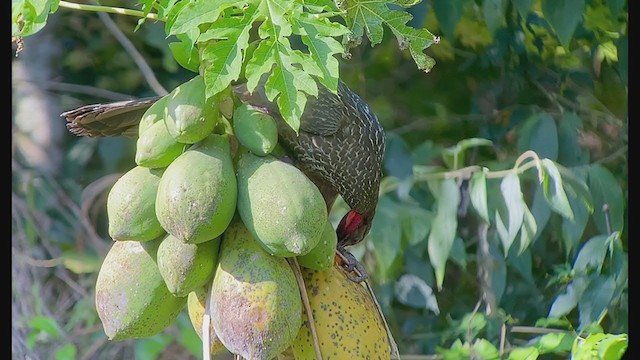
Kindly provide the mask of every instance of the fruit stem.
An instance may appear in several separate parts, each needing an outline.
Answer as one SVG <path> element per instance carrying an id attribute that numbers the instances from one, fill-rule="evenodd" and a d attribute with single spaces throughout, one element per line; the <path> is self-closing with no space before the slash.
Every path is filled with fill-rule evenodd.
<path id="1" fill-rule="evenodd" d="M 315 323 L 313 318 L 312 311 L 309 301 L 301 271 L 298 263 L 296 257 L 291 257 L 287 259 L 295 275 L 298 285 L 300 291 L 301 297 L 307 316 L 311 333 L 313 339 L 313 343 L 316 356 L 316 360 L 323 360 L 322 355 L 320 350 L 319 343 Z"/>

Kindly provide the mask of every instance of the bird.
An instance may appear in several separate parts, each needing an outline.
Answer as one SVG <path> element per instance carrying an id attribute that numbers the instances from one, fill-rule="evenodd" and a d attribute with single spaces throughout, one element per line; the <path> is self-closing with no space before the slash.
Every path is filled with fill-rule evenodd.
<path id="1" fill-rule="evenodd" d="M 276 120 L 279 141 L 294 164 L 318 187 L 326 202 L 328 211 L 332 208 L 337 196 L 341 196 L 350 209 L 341 219 L 336 229 L 337 241 L 337 254 L 352 281 L 361 282 L 368 277 L 365 269 L 346 248 L 359 243 L 365 239 L 371 228 L 377 207 L 385 145 L 385 133 L 376 115 L 364 100 L 340 80 L 335 93 L 318 83 L 318 96 L 309 96 L 300 120 L 299 132 L 294 131 L 283 119 L 276 104 L 268 99 L 260 85 L 252 92 L 248 90 L 246 83 L 234 84 L 232 90 L 242 102 L 253 106 L 270 115 Z M 67 121 L 67 128 L 76 135 L 94 137 L 126 135 L 136 135 L 137 125 L 145 110 L 161 97 L 152 97 L 115 103 L 87 105 L 61 114 Z"/>

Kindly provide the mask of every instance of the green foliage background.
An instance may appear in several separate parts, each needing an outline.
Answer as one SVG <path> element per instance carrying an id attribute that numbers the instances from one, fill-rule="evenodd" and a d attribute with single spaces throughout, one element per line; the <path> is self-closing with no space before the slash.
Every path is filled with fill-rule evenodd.
<path id="1" fill-rule="evenodd" d="M 340 59 L 340 77 L 372 106 L 388 134 L 380 203 L 368 241 L 352 250 L 366 265 L 401 354 L 418 354 L 411 359 L 505 358 L 532 359 L 538 356 L 586 358 L 594 354 L 604 359 L 617 359 L 627 346 L 628 142 L 628 2 L 615 0 L 425 0 L 407 8 L 413 16 L 408 25 L 441 36 L 439 44 L 429 45 L 424 53 L 435 59 L 435 66 L 427 73 L 419 69 L 434 65 L 419 55 L 421 45 L 403 51 L 388 28 L 350 49 L 351 59 Z M 93 139 L 77 138 L 64 130 L 64 120 L 45 112 L 46 126 L 33 126 L 31 116 L 18 116 L 24 97 L 45 95 L 59 112 L 87 104 L 156 95 L 132 56 L 95 13 L 64 9 L 58 9 L 36 35 L 24 39 L 25 52 L 13 58 L 14 73 L 19 62 L 28 69 L 36 64 L 28 52 L 35 52 L 46 43 L 55 48 L 48 56 L 46 79 L 13 78 L 12 169 L 12 296 L 13 300 L 12 353 L 20 359 L 26 354 L 55 359 L 133 358 L 140 359 L 188 358 L 200 356 L 200 343 L 184 313 L 172 328 L 152 338 L 108 344 L 94 307 L 93 288 L 100 263 L 109 247 L 104 209 L 106 194 L 118 175 L 134 167 L 135 142 L 125 138 Z M 110 15 L 167 91 L 194 76 L 174 60 L 162 24 L 147 20 L 137 31 L 135 17 Z M 138 8 L 133 1 L 104 1 L 103 5 Z M 335 222 L 348 210 L 339 202 L 331 216 Z"/>

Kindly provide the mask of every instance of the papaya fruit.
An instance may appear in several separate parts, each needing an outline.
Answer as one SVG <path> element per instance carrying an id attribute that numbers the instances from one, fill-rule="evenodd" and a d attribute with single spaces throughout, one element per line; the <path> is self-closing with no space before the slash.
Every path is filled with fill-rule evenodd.
<path id="1" fill-rule="evenodd" d="M 109 192 L 107 199 L 108 233 L 113 240 L 124 240 L 147 241 L 157 238 L 165 232 L 155 214 L 155 202 L 158 188 L 164 169 L 153 169 L 137 166 L 130 170 L 118 179 Z"/>
<path id="2" fill-rule="evenodd" d="M 164 96 L 154 103 L 146 110 L 141 119 L 139 124 L 138 131 L 139 135 L 143 133 L 153 124 L 157 122 L 163 122 L 165 117 L 165 109 L 169 96 Z"/>
<path id="3" fill-rule="evenodd" d="M 176 158 L 181 154 L 185 145 L 176 141 L 169 133 L 164 122 L 165 121 L 157 121 L 144 130 L 146 131 L 140 133 L 136 145 L 135 161 L 137 165 L 150 168 L 162 168 L 166 167 Z"/>
<path id="4" fill-rule="evenodd" d="M 341 267 L 334 265 L 330 269 L 323 271 L 301 268 L 314 320 L 320 349 L 323 359 L 328 360 L 355 359 L 381 359 L 386 360 L 391 358 L 391 347 L 382 319 L 370 294 L 363 285 L 349 280 Z M 315 360 L 313 341 L 306 314 L 303 318 L 303 325 L 291 346 L 296 360 Z"/>
<path id="5" fill-rule="evenodd" d="M 155 259 L 158 246 L 161 238 L 149 242 L 121 241 L 113 243 L 104 260 L 99 271 L 96 283 L 96 308 L 106 334 L 110 340 L 119 340 L 148 337 L 159 333 L 172 323 L 185 306 L 187 297 L 175 297 L 169 292 L 159 271 Z"/>
<path id="6" fill-rule="evenodd" d="M 206 304 L 208 293 L 208 286 L 197 289 L 189 293 L 187 299 L 187 309 L 190 321 L 201 340 L 203 339 L 202 328 L 204 316 L 206 309 Z M 213 355 L 220 353 L 225 349 L 222 343 L 216 335 L 211 321 L 209 325 L 210 343 L 210 354 Z"/>
<path id="7" fill-rule="evenodd" d="M 240 155 L 237 172 L 238 184 L 238 211 L 245 225 L 260 244 L 272 255 L 285 257 L 305 255 L 317 245 L 327 222 L 327 209 L 322 195 L 316 186 L 297 167 L 278 160 L 270 155 L 262 157 L 247 152 Z"/>
<path id="8" fill-rule="evenodd" d="M 299 265 L 310 269 L 321 270 L 328 270 L 333 264 L 336 251 L 337 241 L 337 235 L 330 221 L 327 221 L 319 242 L 309 253 L 298 257 L 298 261 Z"/>
<path id="9" fill-rule="evenodd" d="M 198 75 L 175 88 L 168 96 L 165 108 L 165 120 L 168 131 L 178 142 L 192 144 L 202 140 L 211 134 L 218 120 L 219 112 L 218 107 L 213 100 L 206 101 L 204 77 Z"/>
<path id="10" fill-rule="evenodd" d="M 256 155 L 264 156 L 272 152 L 278 141 L 278 135 L 275 120 L 269 115 L 248 104 L 243 104 L 235 109 L 233 117 L 233 125 L 234 133 L 240 144 Z"/>
<path id="11" fill-rule="evenodd" d="M 194 244 L 210 240 L 220 236 L 230 223 L 235 212 L 237 197 L 237 185 L 230 153 L 229 143 L 227 137 L 222 135 L 212 134 L 201 142 L 193 146 L 178 157 L 167 167 L 160 181 L 155 206 L 156 215 L 163 228 L 170 234 L 184 242 Z"/>
<path id="12" fill-rule="evenodd" d="M 160 272 L 170 292 L 175 296 L 186 296 L 194 290 L 204 285 L 212 279 L 213 273 L 217 259 L 220 240 L 218 238 L 197 244 L 188 244 L 169 234 L 162 240 L 159 246 L 157 254 L 157 264 Z"/>
<path id="13" fill-rule="evenodd" d="M 295 276 L 286 259 L 270 255 L 259 245 L 241 221 L 234 221 L 225 232 L 222 239 L 218 263 L 213 280 L 209 296 L 211 318 L 216 335 L 229 351 L 246 359 L 259 360 L 270 360 L 288 348 L 296 336 L 302 324 L 302 303 Z"/>

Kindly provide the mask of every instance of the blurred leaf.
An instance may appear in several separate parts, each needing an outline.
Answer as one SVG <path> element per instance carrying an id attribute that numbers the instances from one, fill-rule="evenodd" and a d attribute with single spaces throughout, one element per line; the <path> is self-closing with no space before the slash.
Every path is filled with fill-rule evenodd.
<path id="1" fill-rule="evenodd" d="M 547 158 L 556 161 L 558 154 L 558 135 L 555 121 L 550 115 L 544 112 L 537 112 L 530 116 L 522 126 L 518 132 L 518 138 L 517 147 L 519 152 L 523 153 L 528 150 L 532 150 L 537 153 L 540 158 Z"/>
<path id="2" fill-rule="evenodd" d="M 455 237 L 450 251 L 449 258 L 452 260 L 465 270 L 467 262 L 466 259 L 466 251 L 465 247 L 464 242 L 461 237 Z"/>
<path id="3" fill-rule="evenodd" d="M 585 273 L 590 268 L 594 268 L 599 273 L 601 269 L 609 247 L 609 245 L 619 234 L 617 232 L 609 236 L 605 235 L 599 235 L 591 238 L 581 248 L 575 260 L 573 267 L 573 271 L 576 273 Z"/>
<path id="4" fill-rule="evenodd" d="M 454 38 L 454 33 L 456 25 L 461 17 L 463 12 L 463 6 L 466 0 L 432 0 L 432 6 L 435 12 L 437 20 L 444 35 L 449 41 L 453 42 Z"/>
<path id="5" fill-rule="evenodd" d="M 575 112 L 566 112 L 559 121 L 558 126 L 558 162 L 566 166 L 576 166 L 588 164 L 589 156 L 588 152 L 581 147 L 579 143 L 579 130 L 582 129 L 582 120 Z"/>
<path id="6" fill-rule="evenodd" d="M 441 290 L 444 276 L 446 262 L 457 231 L 457 210 L 460 196 L 458 187 L 454 179 L 446 179 L 437 182 L 429 183 L 437 202 L 437 211 L 428 240 L 428 251 L 430 260 L 435 272 L 438 290 Z"/>
<path id="7" fill-rule="evenodd" d="M 395 294 L 399 301 L 405 305 L 416 308 L 430 310 L 437 315 L 440 313 L 437 300 L 433 291 L 421 278 L 411 274 L 406 274 L 401 276 L 395 285 Z"/>
<path id="8" fill-rule="evenodd" d="M 383 159 L 383 164 L 387 174 L 402 180 L 413 175 L 413 165 L 408 147 L 403 138 L 396 134 L 388 134 L 385 143 L 386 144 L 385 155 Z"/>
<path id="9" fill-rule="evenodd" d="M 407 273 L 415 275 L 419 277 L 424 280 L 426 284 L 433 288 L 435 285 L 435 280 L 432 268 L 428 259 L 421 259 L 420 252 L 414 251 L 411 247 L 404 252 L 405 262 L 405 269 Z"/>
<path id="10" fill-rule="evenodd" d="M 568 49 L 575 30 L 578 24 L 580 23 L 585 10 L 585 0 L 567 0 L 563 1 L 551 0 L 541 0 L 542 13 L 553 28 L 561 43 L 566 49 Z"/>
<path id="11" fill-rule="evenodd" d="M 557 333 L 549 333 L 542 336 L 538 339 L 536 345 L 538 349 L 541 354 L 550 353 L 566 352 L 570 352 L 575 337 L 576 336 L 567 332 L 561 332 Z"/>
<path id="12" fill-rule="evenodd" d="M 485 22 L 489 30 L 492 34 L 502 25 L 504 18 L 506 6 L 506 0 L 483 0 L 482 5 L 482 9 Z"/>
<path id="13" fill-rule="evenodd" d="M 470 313 L 465 313 L 463 317 L 457 322 L 458 324 L 455 328 L 455 332 L 457 335 L 466 337 L 469 332 L 471 334 L 472 338 L 476 336 L 485 328 L 487 324 L 487 320 L 486 316 L 482 313 L 478 312 L 474 313 L 468 312 Z"/>
<path id="14" fill-rule="evenodd" d="M 93 254 L 83 253 L 79 253 L 74 250 L 70 250 L 62 253 L 62 262 L 65 267 L 73 272 L 77 274 L 86 273 L 95 273 L 99 271 L 102 261 L 99 257 Z"/>
<path id="15" fill-rule="evenodd" d="M 556 166 L 562 177 L 565 191 L 570 195 L 579 198 L 587 208 L 589 213 L 593 212 L 593 199 L 589 188 L 586 183 L 586 179 L 588 175 L 587 171 L 580 170 L 579 168 L 573 168 L 570 170 L 556 163 Z"/>
<path id="16" fill-rule="evenodd" d="M 371 241 L 374 247 L 373 252 L 377 260 L 377 264 L 376 268 L 380 274 L 381 282 L 383 282 L 392 276 L 391 271 L 395 260 L 400 255 L 401 245 L 400 239 L 402 235 L 400 222 L 398 220 L 397 206 L 394 202 L 384 196 L 379 202 L 370 233 Z"/>
<path id="17" fill-rule="evenodd" d="M 184 347 L 194 356 L 198 358 L 202 358 L 202 341 L 196 332 L 186 312 L 184 311 L 177 317 L 176 323 L 180 331 L 179 338 L 178 336 L 177 341 Z"/>
<path id="18" fill-rule="evenodd" d="M 526 280 L 533 285 L 534 281 L 532 270 L 531 252 L 530 249 L 525 249 L 522 253 L 516 256 L 508 256 L 506 260 L 507 264 L 511 266 Z"/>
<path id="19" fill-rule="evenodd" d="M 409 245 L 414 245 L 425 240 L 433 221 L 433 214 L 429 211 L 418 206 L 406 204 L 402 206 L 398 206 L 399 215 L 402 226 L 403 235 Z"/>
<path id="20" fill-rule="evenodd" d="M 524 208 L 526 205 L 523 200 L 523 196 L 520 187 L 520 181 L 518 177 L 515 173 L 510 173 L 503 178 L 500 186 L 501 192 L 506 205 L 508 217 L 508 228 L 505 227 L 500 216 L 496 210 L 496 223 L 499 235 L 503 245 L 505 254 L 507 254 L 512 243 L 522 224 L 524 216 Z"/>
<path id="21" fill-rule="evenodd" d="M 619 16 L 620 11 L 624 8 L 625 0 L 607 0 L 605 1 L 611 12 L 611 13 L 615 19 Z"/>
<path id="22" fill-rule="evenodd" d="M 505 257 L 500 251 L 499 247 L 496 245 L 496 241 L 489 241 L 489 249 L 491 257 L 490 262 L 493 268 L 487 269 L 490 277 L 491 285 L 491 290 L 494 294 L 496 299 L 496 304 L 500 304 L 501 299 L 504 293 L 506 287 L 507 275 Z"/>
<path id="23" fill-rule="evenodd" d="M 561 318 L 545 317 L 546 318 L 542 318 L 538 319 L 535 323 L 536 328 L 537 327 L 558 328 L 571 329 L 572 325 L 570 321 L 565 318 Z"/>
<path id="24" fill-rule="evenodd" d="M 579 201 L 575 196 L 569 196 L 568 199 L 574 215 L 573 221 L 563 217 L 562 224 L 562 239 L 567 256 L 570 256 L 577 247 L 587 225 L 589 218 L 589 213 L 583 202 Z"/>
<path id="25" fill-rule="evenodd" d="M 56 349 L 55 358 L 57 360 L 75 360 L 77 355 L 77 350 L 75 345 L 71 343 L 67 343 L 67 344 L 61 346 Z"/>
<path id="26" fill-rule="evenodd" d="M 616 43 L 618 50 L 618 62 L 617 67 L 619 75 L 624 84 L 628 86 L 628 40 L 627 36 L 623 36 L 618 39 Z"/>
<path id="27" fill-rule="evenodd" d="M 154 360 L 170 345 L 173 340 L 173 336 L 166 334 L 158 334 L 150 337 L 139 339 L 134 342 L 134 352 L 136 360 Z"/>
<path id="28" fill-rule="evenodd" d="M 29 326 L 35 333 L 40 331 L 45 333 L 53 339 L 57 339 L 61 336 L 60 329 L 55 319 L 45 316 L 36 315 L 29 320 Z"/>
<path id="29" fill-rule="evenodd" d="M 486 174 L 484 170 L 474 173 L 470 181 L 470 194 L 471 202 L 474 208 L 478 214 L 485 222 L 490 223 L 487 206 Z"/>
<path id="30" fill-rule="evenodd" d="M 590 165 L 588 183 L 593 199 L 594 210 L 593 217 L 599 232 L 604 234 L 608 233 L 603 207 L 606 203 L 609 209 L 609 215 L 611 222 L 611 231 L 622 231 L 624 224 L 624 206 L 625 202 L 622 195 L 622 191 L 618 182 L 611 172 L 606 168 L 598 164 Z"/>
<path id="31" fill-rule="evenodd" d="M 498 349 L 489 341 L 486 339 L 480 338 L 475 340 L 473 344 L 473 352 L 480 356 L 482 359 L 489 360 L 498 359 L 500 358 Z"/>
<path id="32" fill-rule="evenodd" d="M 534 217 L 528 208 L 525 203 L 523 206 L 524 213 L 522 225 L 520 232 L 520 245 L 519 249 L 518 254 L 522 254 L 529 246 L 535 235 L 537 231 L 537 226 Z"/>
<path id="33" fill-rule="evenodd" d="M 534 360 L 538 358 L 539 354 L 538 350 L 534 347 L 517 347 L 512 349 L 509 353 L 508 360 Z"/>
<path id="34" fill-rule="evenodd" d="M 625 353 L 628 346 L 628 336 L 625 334 L 607 334 L 605 338 L 600 341 L 598 348 L 598 354 L 602 360 L 617 360 L 622 358 Z"/>
<path id="35" fill-rule="evenodd" d="M 531 8 L 532 2 L 534 0 L 512 0 L 512 2 L 515 7 L 522 18 L 525 19 L 527 15 Z"/>
<path id="36" fill-rule="evenodd" d="M 551 306 L 548 317 L 553 318 L 559 318 L 571 312 L 577 305 L 579 300 L 587 287 L 588 284 L 583 277 L 575 277 L 572 282 L 568 284 L 564 292 L 555 298 Z"/>
<path id="37" fill-rule="evenodd" d="M 548 222 L 551 215 L 551 210 L 544 196 L 544 189 L 542 184 L 538 184 L 535 191 L 533 199 L 533 203 L 531 208 L 531 212 L 537 224 L 536 228 L 536 232 L 534 236 L 533 241 L 537 240 L 540 235 L 547 225 Z"/>
<path id="38" fill-rule="evenodd" d="M 581 329 L 593 322 L 598 321 L 604 310 L 605 311 L 611 302 L 615 288 L 615 278 L 595 275 L 589 277 L 590 281 L 588 287 L 584 292 L 578 303 L 579 321 L 579 328 Z"/>
<path id="39" fill-rule="evenodd" d="M 543 185 L 545 198 L 553 210 L 567 219 L 573 220 L 573 213 L 569 204 L 563 185 L 561 176 L 554 162 L 548 159 L 542 159 L 542 165 L 545 170 L 545 175 L 543 178 Z"/>

